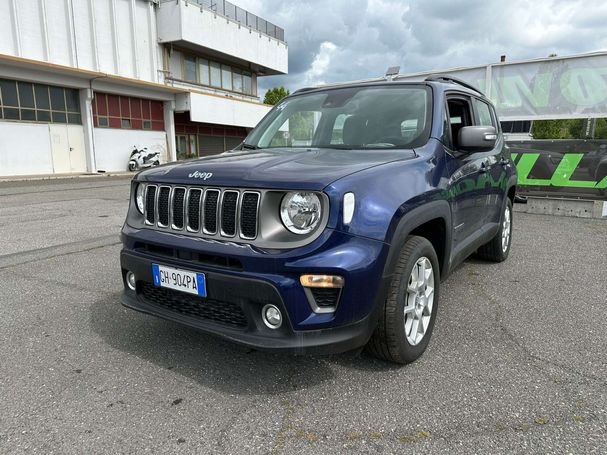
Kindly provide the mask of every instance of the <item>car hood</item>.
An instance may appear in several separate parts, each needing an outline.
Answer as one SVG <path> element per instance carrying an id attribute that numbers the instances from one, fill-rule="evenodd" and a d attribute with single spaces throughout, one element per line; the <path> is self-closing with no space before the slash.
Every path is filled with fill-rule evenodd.
<path id="1" fill-rule="evenodd" d="M 321 190 L 329 184 L 347 175 L 385 163 L 414 158 L 415 154 L 413 150 L 350 150 L 328 149 L 286 149 L 233 151 L 214 156 L 168 164 L 143 171 L 137 176 L 138 180 L 165 183 L 187 184 L 211 186 L 234 186 L 238 187 Z"/>

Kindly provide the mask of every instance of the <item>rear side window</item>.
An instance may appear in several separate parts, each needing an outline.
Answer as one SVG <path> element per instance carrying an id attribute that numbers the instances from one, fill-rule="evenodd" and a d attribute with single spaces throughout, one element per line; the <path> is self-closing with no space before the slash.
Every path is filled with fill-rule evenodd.
<path id="1" fill-rule="evenodd" d="M 473 101 L 477 119 L 476 120 L 477 125 L 482 126 L 491 126 L 496 127 L 495 121 L 493 116 L 491 112 L 490 106 L 486 103 L 475 98 L 474 97 Z"/>

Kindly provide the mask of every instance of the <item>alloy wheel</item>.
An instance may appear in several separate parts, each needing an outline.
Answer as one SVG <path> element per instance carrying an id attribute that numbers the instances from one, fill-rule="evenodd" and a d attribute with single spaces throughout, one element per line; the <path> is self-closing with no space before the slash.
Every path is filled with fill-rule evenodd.
<path id="1" fill-rule="evenodd" d="M 434 298 L 434 273 L 432 265 L 429 259 L 425 257 L 421 257 L 416 262 L 411 272 L 409 279 L 405 298 L 404 317 L 405 332 L 410 345 L 415 346 L 421 342 L 427 330 L 431 320 Z"/>
<path id="2" fill-rule="evenodd" d="M 509 246 L 509 244 L 511 233 L 511 212 L 510 207 L 506 206 L 503 219 L 502 232 L 502 250 L 505 254 Z"/>

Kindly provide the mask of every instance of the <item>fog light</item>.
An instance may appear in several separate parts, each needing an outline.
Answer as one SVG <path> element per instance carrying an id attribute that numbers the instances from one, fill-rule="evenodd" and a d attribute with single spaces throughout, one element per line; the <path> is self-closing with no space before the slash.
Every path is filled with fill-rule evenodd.
<path id="1" fill-rule="evenodd" d="M 126 275 L 126 281 L 128 286 L 132 291 L 136 291 L 136 278 L 133 272 L 129 271 L 128 271 Z"/>
<path id="2" fill-rule="evenodd" d="M 300 282 L 303 287 L 316 288 L 343 288 L 344 284 L 344 278 L 340 276 L 330 275 L 301 275 Z"/>
<path id="3" fill-rule="evenodd" d="M 282 323 L 282 315 L 280 311 L 276 306 L 272 305 L 265 305 L 262 310 L 262 318 L 266 326 L 272 329 L 276 329 L 280 327 Z"/>

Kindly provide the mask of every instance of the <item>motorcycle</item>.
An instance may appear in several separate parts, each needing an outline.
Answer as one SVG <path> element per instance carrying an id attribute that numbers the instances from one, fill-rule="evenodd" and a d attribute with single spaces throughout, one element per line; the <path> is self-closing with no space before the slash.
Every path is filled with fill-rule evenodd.
<path id="1" fill-rule="evenodd" d="M 128 168 L 130 172 L 160 165 L 160 154 L 158 151 L 154 152 L 149 152 L 145 147 L 142 149 L 137 149 L 137 147 L 134 147 L 129 159 Z"/>

